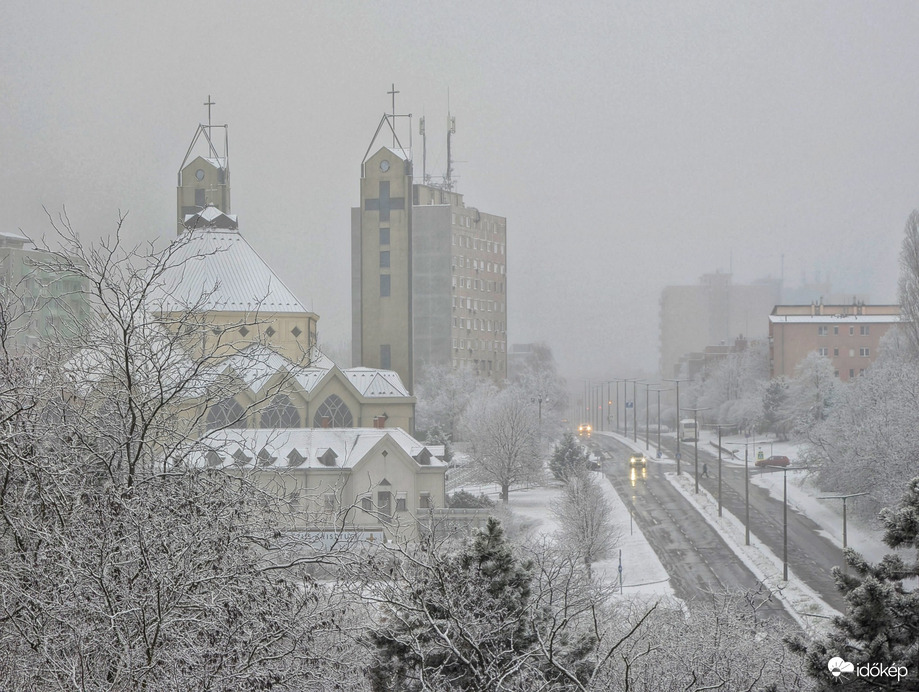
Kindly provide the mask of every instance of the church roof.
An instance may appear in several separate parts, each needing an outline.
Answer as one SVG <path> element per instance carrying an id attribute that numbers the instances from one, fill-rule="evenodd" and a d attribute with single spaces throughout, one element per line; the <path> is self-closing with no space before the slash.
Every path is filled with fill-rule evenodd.
<path id="1" fill-rule="evenodd" d="M 279 313 L 310 313 L 235 228 L 236 216 L 224 214 L 214 207 L 206 207 L 203 211 L 191 216 L 192 223 L 188 232 L 182 234 L 174 243 L 169 260 L 170 266 L 163 273 L 159 285 L 152 295 L 153 308 L 165 312 L 186 310 Z M 200 221 L 205 227 L 195 226 L 195 221 Z M 232 227 L 217 227 L 218 223 Z"/>
<path id="2" fill-rule="evenodd" d="M 390 370 L 379 370 L 361 367 L 343 370 L 349 380 L 362 395 L 366 397 L 410 396 L 397 373 Z"/>
<path id="3" fill-rule="evenodd" d="M 352 468 L 370 453 L 379 442 L 387 437 L 421 466 L 438 468 L 446 466 L 445 462 L 435 456 L 428 458 L 421 454 L 427 447 L 400 428 L 305 428 L 280 430 L 260 429 L 228 429 L 208 436 L 206 443 L 214 451 L 193 455 L 191 463 L 229 468 L 236 466 L 284 469 L 297 468 L 328 469 L 328 465 L 319 460 L 331 449 L 334 454 L 335 468 Z"/>

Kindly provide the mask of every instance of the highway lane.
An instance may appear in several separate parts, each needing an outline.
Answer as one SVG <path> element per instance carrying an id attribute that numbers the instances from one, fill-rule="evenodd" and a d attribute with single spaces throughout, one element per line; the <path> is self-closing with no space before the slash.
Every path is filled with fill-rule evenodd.
<path id="1" fill-rule="evenodd" d="M 821 527 L 789 506 L 788 511 L 788 564 L 793 574 L 818 593 L 826 603 L 844 613 L 846 608 L 845 599 L 837 589 L 831 571 L 834 566 L 843 566 L 842 549 L 820 533 Z M 781 560 L 783 553 L 783 503 L 769 495 L 768 491 L 752 483 L 753 476 L 764 473 L 783 473 L 782 471 L 756 468 L 751 458 L 750 463 L 750 531 Z M 744 468 L 733 463 L 722 463 L 722 506 L 743 522 L 745 518 Z M 713 447 L 699 444 L 700 485 L 716 499 L 718 491 L 718 473 L 717 450 Z M 694 443 L 685 443 L 681 444 L 682 472 L 693 475 L 695 470 L 694 457 L 695 450 Z M 662 438 L 662 447 L 675 454 L 675 439 L 670 436 Z M 707 463 L 709 477 L 701 476 L 703 462 Z"/>
<path id="2" fill-rule="evenodd" d="M 601 436 L 593 436 L 592 444 L 611 453 L 614 459 L 604 461 L 604 472 L 625 503 L 632 508 L 633 519 L 642 531 L 670 576 L 675 594 L 690 604 L 714 594 L 727 591 L 761 595 L 753 597 L 757 602 L 768 596 L 764 587 L 707 522 L 673 487 L 663 474 L 672 467 L 649 461 L 644 474 L 639 470 L 635 477 L 631 477 L 628 461 L 629 449 L 615 440 Z M 776 598 L 763 603 L 760 613 L 794 627 L 795 622 Z M 624 564 L 624 580 L 626 584 L 642 582 L 640 565 L 629 565 L 626 557 Z"/>

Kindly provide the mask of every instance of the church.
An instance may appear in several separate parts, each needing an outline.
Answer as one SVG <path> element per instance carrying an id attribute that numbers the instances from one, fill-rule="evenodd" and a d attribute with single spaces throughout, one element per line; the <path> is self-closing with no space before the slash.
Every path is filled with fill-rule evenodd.
<path id="1" fill-rule="evenodd" d="M 239 383 L 233 396 L 220 401 L 200 402 L 206 407 L 201 434 L 215 448 L 198 463 L 248 474 L 285 501 L 298 529 L 321 531 L 346 517 L 348 527 L 369 540 L 404 532 L 418 511 L 445 506 L 443 449 L 422 444 L 413 438 L 415 401 L 398 373 L 391 369 L 366 367 L 340 368 L 317 348 L 318 315 L 307 309 L 244 238 L 237 215 L 231 213 L 227 148 L 212 138 L 214 130 L 226 136 L 227 125 L 200 125 L 179 170 L 178 203 L 180 233 L 171 248 L 170 266 L 163 273 L 150 302 L 166 324 L 181 325 L 191 312 L 206 323 L 200 350 L 217 359 L 219 372 Z"/>

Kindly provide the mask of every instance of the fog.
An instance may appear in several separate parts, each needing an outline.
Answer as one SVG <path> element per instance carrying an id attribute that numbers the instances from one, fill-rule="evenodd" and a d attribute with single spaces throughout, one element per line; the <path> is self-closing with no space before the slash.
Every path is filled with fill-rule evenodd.
<path id="1" fill-rule="evenodd" d="M 447 100 L 458 127 L 453 143 L 457 184 L 468 205 L 508 218 L 508 342 L 545 341 L 553 348 L 561 371 L 571 377 L 657 370 L 659 292 L 667 284 L 694 284 L 702 273 L 731 270 L 737 283 L 783 273 L 788 286 L 829 274 L 834 291 L 865 294 L 874 302 L 895 301 L 898 250 L 906 217 L 919 203 L 919 86 L 912 69 L 919 61 L 919 18 L 915 3 L 678 3 L 386 2 L 194 3 L 28 2 L 5 0 L 0 6 L 4 38 L 0 43 L 0 230 L 21 229 L 34 238 L 51 230 L 44 212 L 66 209 L 74 226 L 86 240 L 113 231 L 119 210 L 130 212 L 123 232 L 130 241 L 169 240 L 174 236 L 176 173 L 211 95 L 214 123 L 229 123 L 232 206 L 244 235 L 305 304 L 320 314 L 320 341 L 345 354 L 350 337 L 350 208 L 358 202 L 360 163 L 395 85 L 397 112 L 427 117 L 429 174 L 445 171 Z M 416 172 L 420 172 L 420 138 L 415 134 Z"/>

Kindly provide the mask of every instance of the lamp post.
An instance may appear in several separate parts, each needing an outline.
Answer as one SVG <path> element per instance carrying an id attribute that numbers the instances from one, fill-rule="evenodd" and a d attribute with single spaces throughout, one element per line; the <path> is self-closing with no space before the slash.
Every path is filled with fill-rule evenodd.
<path id="1" fill-rule="evenodd" d="M 695 429 L 694 452 L 695 478 L 695 493 L 699 494 L 699 480 L 698 457 L 699 426 L 698 423 L 698 411 L 708 410 L 712 407 L 685 407 L 684 410 L 688 410 L 693 412 L 693 416 Z"/>
<path id="2" fill-rule="evenodd" d="M 756 444 L 754 442 L 738 443 L 743 444 L 745 448 L 744 459 L 745 502 L 745 545 L 750 545 L 750 525 L 749 478 L 749 447 Z"/>
<path id="3" fill-rule="evenodd" d="M 718 432 L 718 516 L 722 518 L 722 430 L 726 427 L 735 427 L 734 425 L 726 424 L 716 424 Z"/>
<path id="4" fill-rule="evenodd" d="M 679 393 L 679 384 L 689 380 L 683 379 L 665 379 L 662 381 L 674 382 L 676 391 L 676 451 L 677 473 L 678 477 L 681 473 L 681 462 L 680 439 L 680 428 L 679 424 L 680 416 Z"/>
<path id="5" fill-rule="evenodd" d="M 637 442 L 637 380 L 633 380 L 633 406 L 632 404 L 633 412 L 633 442 Z"/>
<path id="6" fill-rule="evenodd" d="M 654 390 L 657 394 L 657 444 L 658 454 L 660 457 L 661 443 L 661 391 L 670 391 L 670 389 L 665 389 L 657 388 Z"/>
<path id="7" fill-rule="evenodd" d="M 843 512 L 842 516 L 843 520 L 843 549 L 847 548 L 847 507 L 846 502 L 848 498 L 861 496 L 869 494 L 866 492 L 861 492 L 859 493 L 855 493 L 843 495 L 825 496 L 818 496 L 818 499 L 841 499 L 843 503 Z"/>
<path id="8" fill-rule="evenodd" d="M 783 577 L 784 581 L 788 582 L 787 530 L 788 528 L 787 507 L 787 475 L 788 467 L 771 464 L 768 464 L 763 467 L 779 469 L 783 471 Z M 809 467 L 802 466 L 792 470 L 804 469 Z"/>

